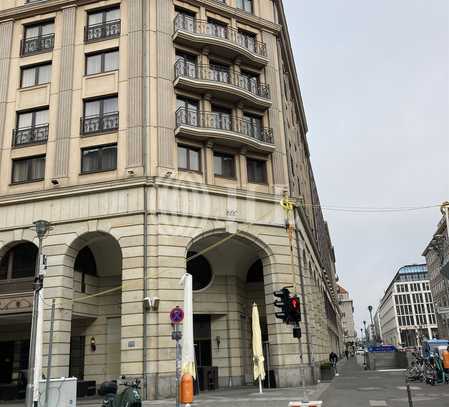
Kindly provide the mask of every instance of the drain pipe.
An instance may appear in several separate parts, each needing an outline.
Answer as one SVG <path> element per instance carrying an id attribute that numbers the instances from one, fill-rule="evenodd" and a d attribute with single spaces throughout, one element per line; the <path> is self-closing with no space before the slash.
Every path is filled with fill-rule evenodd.
<path id="1" fill-rule="evenodd" d="M 146 22 L 147 10 L 147 1 L 142 0 L 142 44 L 143 48 L 142 65 L 143 84 L 142 111 L 142 118 L 144 126 L 142 130 L 143 139 L 142 143 L 143 149 L 144 187 L 143 188 L 143 215 L 144 219 L 143 228 L 143 275 L 144 281 L 143 298 L 148 297 L 148 255 L 147 251 L 148 243 L 148 187 L 147 183 L 148 179 L 148 126 L 146 113 L 148 104 L 149 91 L 146 74 L 148 69 L 147 54 Z M 148 367 L 147 359 L 148 351 L 147 347 L 148 333 L 148 312 L 145 308 L 142 300 L 143 312 L 143 370 L 144 392 L 144 400 L 148 400 Z"/>

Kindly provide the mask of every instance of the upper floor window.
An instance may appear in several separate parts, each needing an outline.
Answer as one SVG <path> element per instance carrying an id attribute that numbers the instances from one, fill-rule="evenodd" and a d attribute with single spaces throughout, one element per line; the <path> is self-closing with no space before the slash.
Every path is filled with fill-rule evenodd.
<path id="1" fill-rule="evenodd" d="M 98 172 L 115 170 L 117 167 L 117 144 L 93 147 L 91 147 L 82 149 L 81 156 L 81 173 L 87 173 Z"/>
<path id="2" fill-rule="evenodd" d="M 224 130 L 232 130 L 232 110 L 216 106 L 212 106 L 212 111 L 210 117 L 210 123 L 212 128 Z"/>
<path id="3" fill-rule="evenodd" d="M 104 52 L 86 55 L 86 75 L 90 75 L 98 73 L 108 72 L 113 71 L 119 69 L 119 50 L 111 50 Z"/>
<path id="4" fill-rule="evenodd" d="M 48 108 L 42 109 L 18 113 L 17 117 L 16 128 L 13 134 L 13 147 L 21 146 L 29 144 L 37 144 L 44 143 L 48 140 L 49 116 L 49 112 Z"/>
<path id="5" fill-rule="evenodd" d="M 35 273 L 36 261 L 38 253 L 38 248 L 32 243 L 27 242 L 17 244 L 7 251 L 5 255 L 1 258 L 0 265 L 0 280 L 9 279 L 33 277 Z"/>
<path id="6" fill-rule="evenodd" d="M 249 50 L 256 53 L 257 36 L 253 33 L 242 30 L 238 30 L 237 41 L 238 44 Z"/>
<path id="7" fill-rule="evenodd" d="M 267 184 L 267 174 L 266 161 L 252 158 L 247 158 L 247 176 L 248 182 L 255 183 L 260 183 Z"/>
<path id="8" fill-rule="evenodd" d="M 241 9 L 249 13 L 253 13 L 253 0 L 237 0 L 236 4 L 237 8 Z"/>
<path id="9" fill-rule="evenodd" d="M 32 157 L 17 159 L 13 160 L 12 177 L 12 184 L 39 181 L 43 180 L 45 175 L 45 156 L 36 156 Z"/>
<path id="10" fill-rule="evenodd" d="M 207 23 L 206 32 L 208 34 L 217 37 L 223 38 L 227 38 L 228 28 L 226 24 L 220 21 L 219 21 L 209 18 Z"/>
<path id="11" fill-rule="evenodd" d="M 176 79 L 180 76 L 187 76 L 191 78 L 198 78 L 197 69 L 197 57 L 193 55 L 186 53 L 177 51 L 176 56 L 176 60 L 175 69 Z"/>
<path id="12" fill-rule="evenodd" d="M 40 65 L 28 66 L 22 67 L 21 72 L 21 87 L 24 88 L 49 83 L 51 79 L 51 71 L 52 67 L 51 63 L 46 63 Z"/>
<path id="13" fill-rule="evenodd" d="M 177 14 L 175 20 L 175 28 L 176 30 L 180 29 L 189 31 L 190 32 L 194 32 L 196 27 L 196 18 L 194 13 L 185 10 L 177 9 Z"/>
<path id="14" fill-rule="evenodd" d="M 214 152 L 214 174 L 217 176 L 229 178 L 235 178 L 235 159 L 233 155 L 219 152 Z"/>
<path id="15" fill-rule="evenodd" d="M 105 132 L 109 132 L 117 130 L 119 126 L 118 99 L 116 96 L 110 97 L 86 101 L 84 103 L 84 115 L 81 121 L 81 134 L 93 134 Z"/>
<path id="16" fill-rule="evenodd" d="M 25 26 L 24 38 L 21 43 L 21 56 L 24 56 L 37 53 L 47 52 L 53 49 L 54 45 L 54 21 L 47 22 Z"/>
<path id="17" fill-rule="evenodd" d="M 198 172 L 201 171 L 201 156 L 200 158 L 201 151 L 199 148 L 189 147 L 191 146 L 178 145 L 177 154 L 178 152 L 178 168 L 182 170 L 194 171 Z"/>
<path id="18" fill-rule="evenodd" d="M 251 137 L 258 138 L 260 138 L 262 130 L 262 118 L 258 116 L 246 113 L 244 113 L 243 120 L 243 130 L 244 134 L 246 134 Z"/>
<path id="19" fill-rule="evenodd" d="M 186 98 L 182 98 L 178 97 L 176 101 L 177 105 L 176 118 L 176 125 L 179 126 L 183 125 L 194 126 L 198 126 L 199 122 L 199 113 L 198 102 L 194 100 Z"/>
<path id="20" fill-rule="evenodd" d="M 85 41 L 88 42 L 100 40 L 109 38 L 119 36 L 121 31 L 120 8 L 115 8 L 96 11 L 88 14 L 87 22 L 87 26 L 85 29 Z"/>

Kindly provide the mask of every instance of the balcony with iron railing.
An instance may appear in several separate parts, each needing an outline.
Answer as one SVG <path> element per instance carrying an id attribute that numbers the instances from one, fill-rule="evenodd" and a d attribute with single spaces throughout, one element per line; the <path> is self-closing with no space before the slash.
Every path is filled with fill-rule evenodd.
<path id="1" fill-rule="evenodd" d="M 111 113 L 107 113 L 100 115 L 94 115 L 90 116 L 82 117 L 80 121 L 80 131 L 83 136 L 87 136 L 99 134 L 104 133 L 108 133 L 117 131 L 119 127 L 119 112 L 113 112 Z"/>
<path id="2" fill-rule="evenodd" d="M 20 49 L 20 53 L 21 57 L 35 54 L 47 52 L 53 50 L 54 46 L 54 33 L 51 34 L 43 35 L 35 37 L 22 39 Z"/>
<path id="3" fill-rule="evenodd" d="M 174 31 L 173 40 L 192 47 L 196 46 L 200 49 L 206 46 L 213 52 L 227 58 L 240 58 L 245 62 L 254 64 L 261 67 L 268 63 L 266 44 L 257 40 L 252 36 L 230 27 L 218 25 L 204 20 L 199 20 L 191 16 L 182 14 L 178 14 L 175 18 L 174 23 Z"/>
<path id="4" fill-rule="evenodd" d="M 255 107 L 267 107 L 271 106 L 271 97 L 269 85 L 261 83 L 255 78 L 251 78 L 246 75 L 231 69 L 224 69 L 214 65 L 200 65 L 180 59 L 175 63 L 175 86 L 189 90 L 206 89 L 212 92 L 216 95 L 233 103 L 237 103 L 243 99 L 247 105 L 252 105 Z"/>
<path id="5" fill-rule="evenodd" d="M 120 36 L 121 32 L 121 20 L 113 20 L 115 21 L 110 21 L 93 25 L 86 26 L 84 30 L 84 39 L 86 43 L 100 41 Z"/>
<path id="6" fill-rule="evenodd" d="M 264 151 L 270 152 L 274 150 L 273 131 L 271 128 L 262 127 L 255 125 L 252 121 L 226 114 L 214 112 L 207 112 L 182 107 L 177 109 L 176 114 L 176 135 L 184 134 L 190 136 L 207 139 L 215 138 L 226 142 L 231 145 L 246 145 Z"/>
<path id="7" fill-rule="evenodd" d="M 13 134 L 12 147 L 21 147 L 29 145 L 44 144 L 47 142 L 48 138 L 49 128 L 49 124 L 40 125 L 31 127 L 14 129 Z"/>

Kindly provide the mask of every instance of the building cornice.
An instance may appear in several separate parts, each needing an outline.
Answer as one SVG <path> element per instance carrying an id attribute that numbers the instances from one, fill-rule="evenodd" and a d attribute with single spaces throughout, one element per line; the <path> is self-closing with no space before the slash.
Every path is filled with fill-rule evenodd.
<path id="1" fill-rule="evenodd" d="M 68 7 L 81 6 L 97 2 L 99 0 L 46 0 L 41 2 L 27 4 L 10 8 L 0 11 L 0 22 L 7 20 L 17 20 L 35 16 L 40 14 L 44 14 L 58 11 Z M 117 1 L 118 4 L 120 0 Z"/>
<path id="2" fill-rule="evenodd" d="M 148 187 L 164 187 L 181 190 L 189 190 L 193 192 L 204 193 L 219 196 L 232 196 L 241 199 L 249 199 L 260 202 L 271 203 L 278 205 L 282 196 L 268 193 L 248 191 L 241 189 L 236 189 L 231 193 L 229 189 L 225 187 L 216 186 L 178 180 L 161 177 L 135 177 L 127 179 L 122 179 L 111 181 L 64 187 L 58 187 L 54 189 L 42 191 L 29 192 L 7 195 L 0 198 L 0 207 L 15 205 L 25 203 L 36 202 L 62 198 L 128 189 Z"/>

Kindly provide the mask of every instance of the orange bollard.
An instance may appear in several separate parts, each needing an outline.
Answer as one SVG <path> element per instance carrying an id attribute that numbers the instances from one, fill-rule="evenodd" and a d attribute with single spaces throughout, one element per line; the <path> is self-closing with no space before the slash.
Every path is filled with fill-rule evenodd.
<path id="1" fill-rule="evenodd" d="M 181 379 L 180 400 L 182 404 L 191 404 L 193 401 L 193 379 L 192 375 L 188 374 L 184 374 Z"/>

